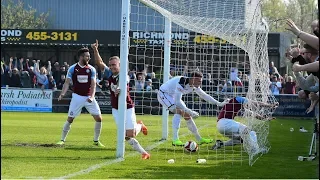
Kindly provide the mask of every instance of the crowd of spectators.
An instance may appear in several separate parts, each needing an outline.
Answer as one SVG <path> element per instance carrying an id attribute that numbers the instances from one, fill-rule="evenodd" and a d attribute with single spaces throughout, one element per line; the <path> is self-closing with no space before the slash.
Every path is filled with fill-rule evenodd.
<path id="1" fill-rule="evenodd" d="M 269 73 L 270 83 L 269 88 L 273 95 L 286 94 L 297 94 L 297 93 L 300 89 L 300 88 L 297 84 L 293 76 L 289 76 L 286 74 L 285 74 L 281 76 L 277 70 L 277 68 L 273 66 L 273 62 L 271 62 L 270 65 Z"/>
<path id="2" fill-rule="evenodd" d="M 30 88 L 50 89 L 54 90 L 61 89 L 66 78 L 67 70 L 70 66 L 65 62 L 62 66 L 57 62 L 52 66 L 50 61 L 44 62 L 39 61 L 41 60 L 33 60 L 31 61 L 28 59 L 14 57 L 10 57 L 9 61 L 6 62 L 2 57 L 1 64 L 1 86 L 4 87 Z"/>
<path id="3" fill-rule="evenodd" d="M 61 90 L 65 81 L 67 72 L 70 65 L 66 62 L 60 65 L 58 61 L 53 64 L 49 61 L 45 62 L 38 60 L 32 60 L 21 58 L 11 57 L 7 64 L 2 58 L 1 65 L 1 83 L 2 87 L 35 88 L 58 90 Z M 229 79 L 213 79 L 211 73 L 204 73 L 203 83 L 202 86 L 203 90 L 210 92 L 215 91 L 222 93 L 237 92 L 246 92 L 249 84 L 248 75 L 240 71 L 236 68 L 231 68 L 230 70 Z M 148 72 L 148 64 L 139 65 L 131 67 L 128 73 L 130 80 L 129 86 L 131 91 L 150 91 L 159 89 L 162 82 L 162 78 L 157 78 L 155 72 Z M 280 76 L 276 68 L 271 61 L 270 68 L 270 82 L 271 80 L 270 90 L 275 94 L 296 94 L 296 84 L 291 76 L 283 75 L 285 76 Z M 187 66 L 182 66 L 170 65 L 170 73 L 169 78 L 179 75 L 188 76 L 188 72 L 194 71 L 186 65 Z M 104 77 L 101 70 L 96 66 L 97 74 L 97 91 L 107 91 L 109 87 L 107 79 L 101 77 Z"/>
<path id="4" fill-rule="evenodd" d="M 70 65 L 66 61 L 62 64 L 56 62 L 52 65 L 50 61 L 44 62 L 40 60 L 31 60 L 22 58 L 12 57 L 8 60 L 10 61 L 1 60 L 1 86 L 4 87 L 31 88 L 50 89 L 55 90 L 61 90 L 65 81 L 67 72 Z M 270 62 L 269 70 L 270 84 L 269 88 L 273 95 L 284 94 L 298 94 L 301 90 L 305 90 L 313 92 L 317 92 L 319 87 L 319 82 L 314 80 L 314 76 L 310 73 L 306 74 L 298 71 L 293 67 L 294 72 L 290 76 L 285 74 L 281 76 L 273 62 Z M 236 68 L 230 68 L 230 73 L 228 77 L 222 79 L 212 78 L 212 72 L 208 73 L 204 73 L 202 88 L 206 91 L 215 91 L 220 93 L 237 92 L 246 92 L 249 84 L 248 78 L 249 74 L 246 74 Z M 157 77 L 155 72 L 148 71 L 150 65 L 142 63 L 130 64 L 130 69 L 128 73 L 130 80 L 129 86 L 132 91 L 150 91 L 159 89 L 162 82 L 162 76 Z M 299 57 L 304 61 L 303 65 L 309 63 L 318 61 L 319 53 L 318 49 L 314 47 L 314 43 L 304 44 L 303 48 L 294 48 L 289 50 L 286 54 L 289 60 L 295 59 Z M 188 72 L 194 71 L 193 67 L 170 65 L 170 78 L 177 75 L 188 76 Z M 107 79 L 103 79 L 103 73 L 96 65 L 97 75 L 97 91 L 107 91 L 109 86 Z M 315 33 L 319 31 L 318 26 L 312 26 Z M 300 33 L 299 36 L 301 35 L 302 31 L 291 30 L 295 33 Z M 306 87 L 305 83 L 311 81 L 311 85 Z"/>
<path id="5" fill-rule="evenodd" d="M 44 62 L 40 60 L 31 60 L 22 58 L 12 57 L 6 62 L 3 58 L 1 64 L 1 86 L 4 87 L 29 88 L 37 88 L 44 89 L 61 90 L 65 81 L 67 72 L 70 65 L 66 62 L 60 65 L 58 61 L 53 64 L 50 61 Z M 157 78 L 163 76 L 159 73 L 157 77 L 155 72 L 148 72 L 148 67 L 151 65 L 145 64 L 136 64 L 131 67 L 128 73 L 130 79 L 129 86 L 131 91 L 150 91 L 159 89 L 163 78 Z M 223 80 L 213 79 L 211 73 L 205 73 L 204 75 L 202 88 L 206 91 L 231 92 L 235 91 L 232 82 L 229 80 Z M 96 65 L 97 75 L 97 92 L 102 91 L 107 91 L 109 87 L 108 81 L 102 73 L 103 73 Z M 170 65 L 170 73 L 169 78 L 179 75 L 188 76 L 188 72 L 194 71 L 186 66 L 182 66 Z M 247 88 L 248 84 L 248 77 L 239 70 L 238 76 L 243 83 L 243 89 Z"/>
<path id="6" fill-rule="evenodd" d="M 68 69 L 70 65 L 65 61 L 61 66 L 58 61 L 52 65 L 50 61 L 44 62 L 40 60 L 32 60 L 21 58 L 14 57 L 10 57 L 9 61 L 5 61 L 3 57 L 1 63 L 1 86 L 4 87 L 29 88 L 37 88 L 44 89 L 61 90 L 65 81 Z M 129 85 L 131 90 L 136 91 L 150 91 L 158 89 L 161 83 L 154 72 L 147 73 L 146 68 L 147 70 L 148 65 L 146 65 L 141 69 L 135 68 L 130 70 L 128 74 L 130 78 L 130 82 Z M 97 91 L 107 91 L 109 87 L 108 81 L 105 77 L 103 80 L 103 72 L 96 66 L 95 66 L 97 73 Z M 72 89 L 72 86 L 69 88 Z"/>
<path id="7" fill-rule="evenodd" d="M 286 58 L 292 63 L 292 68 L 294 75 L 296 79 L 296 84 L 301 88 L 298 92 L 298 97 L 302 99 L 311 99 L 311 104 L 307 111 L 308 113 L 315 109 L 316 109 L 317 122 L 319 126 L 319 20 L 312 21 L 311 27 L 313 32 L 311 33 L 305 32 L 299 29 L 291 19 L 287 20 L 288 29 L 305 43 L 302 48 L 296 47 L 288 49 L 286 54 Z M 308 73 L 305 75 L 303 74 Z"/>

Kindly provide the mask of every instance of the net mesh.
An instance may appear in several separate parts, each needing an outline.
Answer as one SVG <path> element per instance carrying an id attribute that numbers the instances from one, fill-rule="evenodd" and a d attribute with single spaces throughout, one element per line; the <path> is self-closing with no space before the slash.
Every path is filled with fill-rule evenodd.
<path id="1" fill-rule="evenodd" d="M 242 113 L 242 117 L 237 119 L 257 133 L 259 151 L 251 152 L 250 136 L 246 133 L 240 134 L 244 142 L 239 154 L 244 150 L 249 156 L 249 162 L 251 166 L 261 154 L 267 153 L 270 147 L 268 141 L 269 125 L 267 120 L 271 118 L 274 109 L 263 107 L 252 101 L 258 101 L 266 103 L 274 103 L 275 99 L 269 89 L 267 42 L 268 27 L 261 17 L 260 8 L 260 1 L 256 0 L 179 0 L 175 1 L 163 0 L 142 0 L 132 1 L 131 8 L 130 35 L 129 74 L 132 79 L 130 85 L 134 93 L 134 97 L 138 97 L 137 93 L 144 93 L 144 99 L 135 99 L 136 108 L 142 108 L 138 111 L 144 114 L 161 115 L 161 110 L 155 94 L 147 91 L 156 91 L 162 83 L 163 72 L 164 38 L 164 17 L 169 18 L 172 22 L 170 76 L 185 75 L 194 70 L 200 70 L 204 75 L 203 90 L 217 99 L 221 101 L 227 97 L 246 96 L 249 100 Z M 183 97 L 188 107 L 201 113 L 206 120 L 196 122 L 203 136 L 207 136 L 214 139 L 221 138 L 217 132 L 213 134 L 216 124 L 209 120 L 215 118 L 219 112 L 218 108 L 202 101 L 196 95 L 192 94 Z M 217 151 L 210 151 L 211 147 L 199 149 L 207 151 L 209 156 L 216 158 L 227 158 L 218 154 Z M 238 156 L 236 150 L 232 148 L 232 159 L 243 159 L 242 155 Z M 242 85 L 233 84 L 237 77 L 241 80 Z M 185 124 L 181 123 L 181 135 L 184 131 Z M 223 155 L 228 154 L 228 148 L 223 148 Z M 264 118 L 257 120 L 256 115 L 262 116 Z M 161 124 L 161 118 L 154 123 Z M 169 143 L 165 150 L 172 148 Z M 181 158 L 186 158 L 184 153 Z M 175 153 L 177 148 L 173 147 Z"/>

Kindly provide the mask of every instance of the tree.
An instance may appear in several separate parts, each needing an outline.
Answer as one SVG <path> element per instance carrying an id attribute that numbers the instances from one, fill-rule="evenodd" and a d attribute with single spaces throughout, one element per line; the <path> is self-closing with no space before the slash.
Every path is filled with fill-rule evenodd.
<path id="1" fill-rule="evenodd" d="M 287 1 L 281 0 L 265 0 L 262 4 L 262 14 L 267 20 L 269 24 L 270 32 L 284 32 L 286 27 L 285 20 L 289 18 L 293 20 L 300 28 L 302 30 L 307 32 L 311 32 L 310 26 L 312 21 L 316 19 L 318 10 L 317 7 L 317 0 L 285 0 Z"/>
<path id="2" fill-rule="evenodd" d="M 298 9 L 297 13 L 300 10 L 299 16 L 297 21 L 296 22 L 297 25 L 300 26 L 301 30 L 308 32 L 311 32 L 311 28 L 310 26 L 313 20 L 317 19 L 317 6 L 316 4 L 317 0 L 290 0 L 293 1 Z"/>
<path id="3" fill-rule="evenodd" d="M 16 3 L 12 0 L 1 0 L 1 28 L 4 29 L 44 29 L 48 28 L 49 24 L 48 18 L 49 16 L 49 12 L 45 13 L 38 14 L 36 9 L 32 8 L 29 4 L 28 8 L 24 8 L 24 3 L 20 0 Z"/>
<path id="4" fill-rule="evenodd" d="M 285 18 L 287 9 L 285 3 L 282 1 L 284 0 L 264 0 L 262 4 L 262 16 L 268 21 L 269 27 L 269 31 L 272 32 L 283 32 L 285 29 L 285 25 L 283 22 L 284 17 Z"/>

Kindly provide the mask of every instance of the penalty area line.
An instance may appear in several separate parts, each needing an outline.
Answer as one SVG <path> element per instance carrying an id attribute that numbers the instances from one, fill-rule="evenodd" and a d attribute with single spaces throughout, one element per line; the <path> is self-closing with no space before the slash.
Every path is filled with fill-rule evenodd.
<path id="1" fill-rule="evenodd" d="M 125 160 L 124 158 L 117 158 L 115 159 L 106 161 L 106 162 L 101 163 L 93 165 L 87 168 L 74 173 L 69 174 L 64 176 L 53 178 L 49 178 L 52 179 L 66 179 L 81 175 L 87 174 L 93 171 L 101 168 L 105 166 L 108 166 L 114 164 L 119 163 Z M 166 140 L 161 140 L 163 141 L 160 141 L 147 147 L 146 146 L 146 150 L 151 150 L 164 143 L 165 141 Z M 138 155 L 136 154 L 140 154 L 137 152 L 133 152 L 125 156 L 128 157 L 132 157 Z"/>
<path id="2" fill-rule="evenodd" d="M 125 160 L 124 158 L 116 158 L 118 159 L 109 160 L 105 162 L 93 165 L 85 169 L 81 170 L 80 171 L 65 175 L 65 176 L 50 178 L 48 178 L 54 180 L 59 179 L 65 179 L 72 178 L 76 176 L 84 175 L 101 168 L 105 166 L 108 166 L 114 164 L 119 163 Z M 146 147 L 145 149 L 149 151 L 159 146 L 165 142 L 166 142 L 166 140 L 162 140 L 158 142 Z M 139 154 L 140 155 L 138 152 L 133 152 L 125 156 L 127 157 L 131 157 L 135 156 Z M 179 137 L 183 137 L 188 135 L 192 133 L 189 132 L 184 134 L 183 134 Z M 197 129 L 200 130 L 206 127 L 207 126 L 203 126 L 199 128 Z"/>

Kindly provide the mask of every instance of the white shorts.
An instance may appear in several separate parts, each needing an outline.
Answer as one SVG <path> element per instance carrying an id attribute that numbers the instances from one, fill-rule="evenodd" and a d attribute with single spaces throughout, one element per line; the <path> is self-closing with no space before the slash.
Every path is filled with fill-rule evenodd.
<path id="1" fill-rule="evenodd" d="M 159 90 L 157 96 L 157 100 L 158 98 L 159 103 L 167 109 L 174 113 L 175 113 L 176 106 L 174 102 L 175 102 L 175 99 L 171 96 L 166 93 L 163 92 Z M 183 103 L 185 106 L 184 102 L 180 102 Z"/>
<path id="2" fill-rule="evenodd" d="M 217 123 L 217 128 L 220 134 L 221 133 L 223 135 L 231 138 L 232 137 L 240 137 L 240 132 L 242 132 L 247 126 L 232 119 L 222 118 Z"/>
<path id="3" fill-rule="evenodd" d="M 99 106 L 96 100 L 94 98 L 93 101 L 91 103 L 87 102 L 88 96 L 81 96 L 75 93 L 72 93 L 72 97 L 69 108 L 68 116 L 71 117 L 75 117 L 79 115 L 80 115 L 82 108 L 85 107 L 90 114 L 93 115 L 101 115 L 100 107 Z"/>
<path id="4" fill-rule="evenodd" d="M 135 129 L 136 123 L 136 118 L 135 109 L 133 108 L 131 108 L 126 110 L 126 114 L 125 129 L 128 130 Z M 118 125 L 119 119 L 118 110 L 113 108 L 112 108 L 112 114 L 116 123 L 117 127 Z"/>

